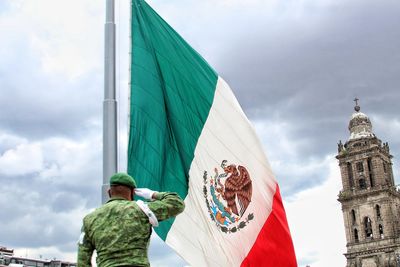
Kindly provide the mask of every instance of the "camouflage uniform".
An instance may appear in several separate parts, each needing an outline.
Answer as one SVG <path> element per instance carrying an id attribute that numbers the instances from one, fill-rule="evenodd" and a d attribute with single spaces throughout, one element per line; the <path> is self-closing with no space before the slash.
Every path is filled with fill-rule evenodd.
<path id="1" fill-rule="evenodd" d="M 78 266 L 81 267 L 91 266 L 91 258 L 94 248 L 97 252 L 97 264 L 99 267 L 132 266 L 150 266 L 148 261 L 147 254 L 152 227 L 147 216 L 139 207 L 135 201 L 130 201 L 123 198 L 113 197 L 108 202 L 85 217 L 83 221 L 82 233 L 79 244 L 78 255 Z M 147 203 L 149 207 L 159 221 L 175 216 L 183 211 L 184 207 L 184 202 L 176 193 L 162 192 L 155 193 L 155 200 Z"/>

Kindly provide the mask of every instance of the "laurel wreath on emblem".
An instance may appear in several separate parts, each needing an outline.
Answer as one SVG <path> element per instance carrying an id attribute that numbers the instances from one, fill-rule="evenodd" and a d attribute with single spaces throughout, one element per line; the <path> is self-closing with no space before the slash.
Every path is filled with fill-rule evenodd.
<path id="1" fill-rule="evenodd" d="M 242 218 L 251 201 L 252 193 L 252 182 L 249 173 L 245 167 L 241 166 L 237 166 L 233 164 L 227 165 L 227 160 L 223 160 L 220 166 L 224 172 L 218 173 L 218 168 L 214 168 L 214 176 L 209 176 L 207 171 L 204 171 L 203 178 L 203 192 L 208 211 L 212 220 L 221 231 L 225 233 L 234 233 L 246 227 L 254 217 L 254 213 L 249 213 L 246 218 Z"/>

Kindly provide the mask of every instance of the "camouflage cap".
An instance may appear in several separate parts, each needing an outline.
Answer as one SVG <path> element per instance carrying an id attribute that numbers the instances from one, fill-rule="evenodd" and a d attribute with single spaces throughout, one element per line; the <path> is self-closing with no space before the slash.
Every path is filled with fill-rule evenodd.
<path id="1" fill-rule="evenodd" d="M 129 175 L 125 173 L 117 173 L 110 177 L 110 185 L 124 185 L 132 188 L 136 188 L 136 183 L 134 179 Z"/>

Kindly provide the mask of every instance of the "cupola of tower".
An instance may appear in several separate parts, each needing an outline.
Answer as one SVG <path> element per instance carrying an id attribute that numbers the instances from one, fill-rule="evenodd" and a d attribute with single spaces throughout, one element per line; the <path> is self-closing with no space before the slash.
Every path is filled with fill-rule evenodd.
<path id="1" fill-rule="evenodd" d="M 350 132 L 350 136 L 349 141 L 361 138 L 369 137 L 373 137 L 375 136 L 372 131 L 372 125 L 370 120 L 368 116 L 361 112 L 360 111 L 360 107 L 358 104 L 358 100 L 356 97 L 355 102 L 356 100 L 356 105 L 354 109 L 355 111 L 352 115 L 348 128 Z"/>

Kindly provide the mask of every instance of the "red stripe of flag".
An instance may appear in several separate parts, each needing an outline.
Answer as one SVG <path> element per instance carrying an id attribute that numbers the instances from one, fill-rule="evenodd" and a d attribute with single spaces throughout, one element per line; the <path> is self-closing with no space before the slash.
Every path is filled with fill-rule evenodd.
<path id="1" fill-rule="evenodd" d="M 276 184 L 276 190 L 273 201 L 272 211 L 270 215 L 261 230 L 256 240 L 246 258 L 242 262 L 241 267 L 257 266 L 258 267 L 296 267 L 297 265 L 294 248 L 291 237 L 280 193 L 279 186 Z"/>

